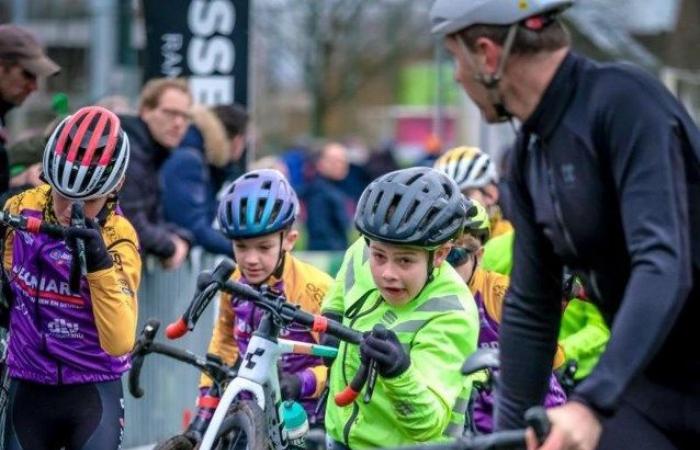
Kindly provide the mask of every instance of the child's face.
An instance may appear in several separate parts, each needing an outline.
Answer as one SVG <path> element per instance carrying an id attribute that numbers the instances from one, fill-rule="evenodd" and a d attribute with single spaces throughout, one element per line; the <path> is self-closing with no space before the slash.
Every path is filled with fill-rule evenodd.
<path id="1" fill-rule="evenodd" d="M 414 299 L 422 289 L 427 281 L 428 273 L 428 251 L 421 249 L 384 243 L 377 241 L 370 241 L 370 266 L 374 282 L 386 302 L 393 306 L 402 306 Z M 439 266 L 447 255 L 444 247 L 435 251 L 434 258 L 434 267 Z"/>
<path id="2" fill-rule="evenodd" d="M 277 266 L 282 251 L 291 251 L 298 235 L 297 230 L 290 230 L 285 232 L 278 232 L 260 237 L 245 239 L 233 240 L 233 247 L 234 257 L 242 274 L 251 284 L 259 284 L 264 282 L 270 277 Z"/>
<path id="3" fill-rule="evenodd" d="M 72 206 L 74 202 L 60 194 L 53 188 L 51 191 L 54 213 L 60 224 L 66 226 L 70 225 Z M 83 209 L 86 218 L 95 218 L 103 208 L 107 200 L 106 196 L 85 201 Z"/>
<path id="4" fill-rule="evenodd" d="M 471 235 L 465 234 L 455 242 L 453 252 L 461 252 L 458 256 L 462 257 L 457 263 L 451 262 L 454 268 L 464 281 L 468 283 L 471 279 L 475 270 L 479 266 L 481 258 L 483 255 L 483 247 L 478 239 Z M 449 262 L 452 257 L 448 257 Z"/>

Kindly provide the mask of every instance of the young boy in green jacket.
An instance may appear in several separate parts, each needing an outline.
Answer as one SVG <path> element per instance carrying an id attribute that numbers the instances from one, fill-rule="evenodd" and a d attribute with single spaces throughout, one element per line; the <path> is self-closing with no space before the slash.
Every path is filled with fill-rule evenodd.
<path id="1" fill-rule="evenodd" d="M 392 447 L 458 436 L 462 434 L 471 385 L 459 371 L 465 359 L 476 349 L 479 326 L 477 310 L 472 296 L 464 282 L 445 260 L 454 239 L 461 233 L 470 205 L 463 198 L 456 184 L 445 174 L 430 168 L 420 167 L 391 172 L 372 182 L 360 198 L 354 223 L 363 237 L 350 247 L 334 284 L 321 307 L 323 312 L 358 330 L 367 332 L 360 346 L 341 344 L 329 376 L 331 399 L 349 383 L 362 361 L 367 363 L 374 358 L 379 375 L 371 402 L 363 403 L 361 394 L 350 406 L 338 407 L 330 400 L 326 410 L 326 428 L 331 449 Z M 371 331 L 377 323 L 384 325 L 389 332 L 383 338 Z"/>

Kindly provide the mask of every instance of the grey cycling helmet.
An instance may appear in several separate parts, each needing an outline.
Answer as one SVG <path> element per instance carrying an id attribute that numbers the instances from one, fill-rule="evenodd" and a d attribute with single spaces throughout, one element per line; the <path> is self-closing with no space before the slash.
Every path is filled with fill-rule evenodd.
<path id="1" fill-rule="evenodd" d="M 457 236 L 462 230 L 466 214 L 466 206 L 457 184 L 444 173 L 428 167 L 416 167 L 387 173 L 375 180 L 364 190 L 359 201 L 355 218 L 355 224 L 360 233 L 369 238 L 390 243 L 423 247 L 430 249 L 435 248 Z"/>
<path id="2" fill-rule="evenodd" d="M 572 5 L 575 0 L 436 0 L 431 8 L 430 17 L 432 26 L 431 30 L 432 34 L 443 36 L 448 35 L 477 24 L 488 25 L 509 25 L 517 23 L 530 17 L 560 11 Z"/>

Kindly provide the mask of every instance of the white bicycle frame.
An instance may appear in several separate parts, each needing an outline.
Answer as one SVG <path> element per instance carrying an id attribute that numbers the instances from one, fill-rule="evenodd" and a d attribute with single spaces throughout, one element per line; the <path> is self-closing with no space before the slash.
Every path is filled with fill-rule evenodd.
<path id="1" fill-rule="evenodd" d="M 335 357 L 338 349 L 331 347 L 276 338 L 276 342 L 265 337 L 255 333 L 249 342 L 246 353 L 243 357 L 235 379 L 229 382 L 222 396 L 204 435 L 199 450 L 211 450 L 216 437 L 230 406 L 241 392 L 250 392 L 268 420 L 267 426 L 271 428 L 275 447 L 283 447 L 286 437 L 281 434 L 282 425 L 278 413 L 278 407 L 281 401 L 281 397 L 277 367 L 277 361 L 282 353 L 294 353 L 325 357 Z M 265 408 L 274 404 L 273 410 Z"/>

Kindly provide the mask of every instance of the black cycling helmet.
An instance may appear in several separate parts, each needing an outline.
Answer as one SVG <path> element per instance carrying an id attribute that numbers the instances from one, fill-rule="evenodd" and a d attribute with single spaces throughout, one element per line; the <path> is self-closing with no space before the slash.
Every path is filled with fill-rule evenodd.
<path id="1" fill-rule="evenodd" d="M 466 215 L 465 202 L 457 184 L 443 172 L 427 167 L 415 167 L 388 173 L 376 179 L 364 191 L 359 201 L 355 217 L 355 225 L 362 234 L 368 238 L 394 244 L 409 245 L 434 249 L 456 237 L 462 231 Z"/>

